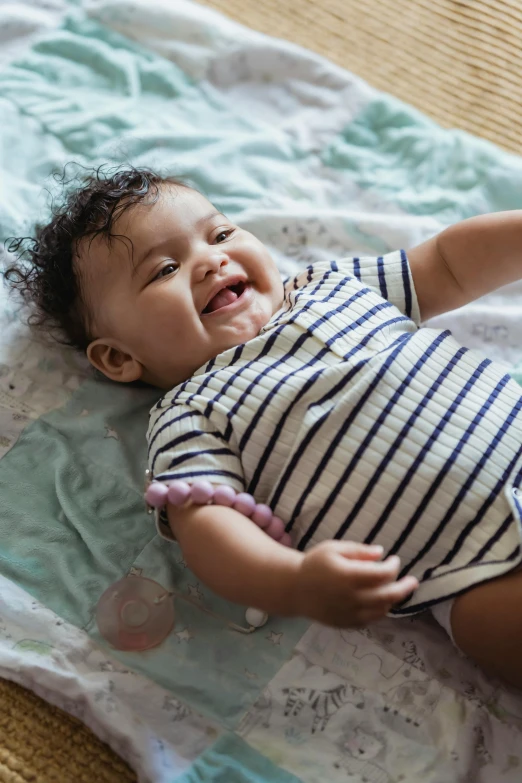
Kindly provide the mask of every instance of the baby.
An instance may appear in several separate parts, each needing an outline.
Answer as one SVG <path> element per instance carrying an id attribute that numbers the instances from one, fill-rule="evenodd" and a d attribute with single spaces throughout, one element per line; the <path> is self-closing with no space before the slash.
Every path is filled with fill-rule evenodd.
<path id="1" fill-rule="evenodd" d="M 397 617 L 431 609 L 458 646 L 489 671 L 522 686 L 522 584 L 521 561 L 522 389 L 497 365 L 458 345 L 449 332 L 419 327 L 423 320 L 457 307 L 522 276 L 522 212 L 501 213 L 465 220 L 417 247 L 378 258 L 349 258 L 314 264 L 284 283 L 264 244 L 216 210 L 203 195 L 183 183 L 142 170 L 131 169 L 88 178 L 28 247 L 28 265 L 20 261 L 6 275 L 36 306 L 37 323 L 58 330 L 108 378 L 120 382 L 143 381 L 166 390 L 152 410 L 148 432 L 150 472 L 156 481 L 203 479 L 249 493 L 283 519 L 293 547 L 282 546 L 236 509 L 215 505 L 169 505 L 157 524 L 162 535 L 179 543 L 188 566 L 208 586 L 229 600 L 281 615 L 302 615 L 340 628 L 365 625 L 388 613 Z M 20 251 L 23 239 L 10 246 Z"/>

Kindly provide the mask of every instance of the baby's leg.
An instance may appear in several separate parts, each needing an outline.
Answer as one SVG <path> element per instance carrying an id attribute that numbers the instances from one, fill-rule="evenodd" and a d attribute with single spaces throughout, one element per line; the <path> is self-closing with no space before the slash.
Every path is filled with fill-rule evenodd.
<path id="1" fill-rule="evenodd" d="M 522 571 L 519 570 L 474 587 L 454 600 L 451 615 L 451 627 L 456 645 L 467 655 L 479 664 L 485 672 L 494 675 L 515 686 L 522 688 Z"/>

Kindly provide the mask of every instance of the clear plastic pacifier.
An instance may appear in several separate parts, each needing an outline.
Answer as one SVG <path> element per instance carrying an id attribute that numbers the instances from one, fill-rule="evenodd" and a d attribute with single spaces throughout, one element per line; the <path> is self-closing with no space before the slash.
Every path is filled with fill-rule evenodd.
<path id="1" fill-rule="evenodd" d="M 99 631 L 105 640 L 118 650 L 140 652 L 156 647 L 164 641 L 173 629 L 175 620 L 174 597 L 186 601 L 205 613 L 223 621 L 229 628 L 244 634 L 249 634 L 261 627 L 267 622 L 268 616 L 265 612 L 251 608 L 246 611 L 246 619 L 248 627 L 241 626 L 211 611 L 189 597 L 175 591 L 168 591 L 152 579 L 136 575 L 129 575 L 111 585 L 102 595 L 97 606 L 95 616 Z"/>
<path id="2" fill-rule="evenodd" d="M 175 618 L 173 596 L 158 583 L 145 577 L 131 575 L 123 578 L 109 587 L 100 598 L 96 610 L 96 621 L 101 635 L 116 649 L 124 651 L 143 651 L 159 645 L 172 632 Z"/>

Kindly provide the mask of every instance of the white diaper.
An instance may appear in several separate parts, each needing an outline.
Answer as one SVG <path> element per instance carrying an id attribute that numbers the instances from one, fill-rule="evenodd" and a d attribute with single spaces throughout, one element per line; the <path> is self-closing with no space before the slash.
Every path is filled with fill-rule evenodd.
<path id="1" fill-rule="evenodd" d="M 451 599 L 439 603 L 434 606 L 430 610 L 434 617 L 447 633 L 454 645 L 456 646 L 452 631 L 450 619 L 453 605 L 455 599 Z"/>

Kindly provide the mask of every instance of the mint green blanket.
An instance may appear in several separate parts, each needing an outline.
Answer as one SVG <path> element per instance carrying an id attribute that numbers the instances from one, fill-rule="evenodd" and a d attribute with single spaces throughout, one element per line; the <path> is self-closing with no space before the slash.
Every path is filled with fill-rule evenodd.
<path id="1" fill-rule="evenodd" d="M 357 78 L 296 47 L 259 36 L 189 2 L 96 0 L 71 4 L 58 24 L 0 70 L 1 238 L 27 233 L 49 213 L 49 198 L 59 191 L 53 175 L 70 161 L 86 166 L 131 162 L 191 179 L 217 206 L 266 242 L 286 274 L 313 260 L 364 252 L 381 252 L 419 242 L 449 223 L 483 211 L 517 208 L 521 205 L 522 161 L 462 132 L 443 130 L 411 108 L 373 90 Z M 105 588 L 128 573 L 141 573 L 192 598 L 222 617 L 243 624 L 244 612 L 211 594 L 186 568 L 178 548 L 159 539 L 141 500 L 148 409 L 159 396 L 155 389 L 120 388 L 94 379 L 72 353 L 30 341 L 13 302 L 3 292 L 0 346 L 0 421 L 2 425 L 0 472 L 0 573 L 69 626 L 75 626 L 103 646 L 94 621 L 95 606 Z M 468 762 L 449 758 L 458 732 L 445 735 L 446 709 L 456 709 L 460 695 L 438 697 L 437 730 L 428 737 L 399 725 L 383 729 L 369 706 L 360 725 L 357 704 L 373 700 L 371 681 L 317 686 L 312 672 L 338 671 L 333 652 L 329 665 L 310 662 L 299 668 L 294 650 L 309 623 L 272 618 L 263 630 L 244 637 L 190 604 L 176 601 L 176 628 L 164 644 L 148 653 L 108 652 L 109 657 L 164 689 L 171 732 L 161 738 L 163 756 L 140 735 L 133 749 L 117 746 L 143 775 L 164 781 L 417 780 L 457 780 Z M 446 320 L 464 341 L 485 349 L 513 366 L 519 359 L 517 293 L 508 292 Z M 309 708 L 336 715 L 340 706 L 326 694 L 340 686 L 345 719 L 320 740 L 300 723 Z M 210 723 L 186 767 L 178 733 L 194 712 Z M 110 737 L 112 721 L 105 690 L 92 709 Z M 273 693 L 285 665 L 298 667 L 279 687 L 280 703 Z M 383 659 L 404 654 L 382 636 Z M 498 768 L 493 760 L 490 781 L 517 780 Z M 393 676 L 394 687 L 406 687 L 409 675 L 398 675 L 406 658 Z M 364 751 L 349 744 L 364 725 Z M 446 757 L 436 749 L 436 731 L 445 736 Z M 384 738 L 396 731 L 398 752 Z M 343 739 L 343 727 L 353 721 L 353 733 Z M 347 697 L 347 688 L 362 688 L 361 695 Z M 419 777 L 408 776 L 412 757 Z M 322 693 L 320 706 L 309 691 Z M 495 729 L 504 741 L 502 720 Z M 412 643 L 406 627 L 403 645 Z"/>

